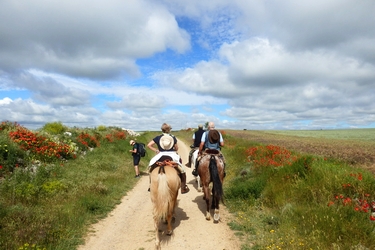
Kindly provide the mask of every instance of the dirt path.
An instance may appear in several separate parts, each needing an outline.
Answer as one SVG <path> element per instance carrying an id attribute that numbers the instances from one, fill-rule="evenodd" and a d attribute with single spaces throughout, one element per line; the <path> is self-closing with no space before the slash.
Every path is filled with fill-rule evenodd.
<path id="1" fill-rule="evenodd" d="M 97 223 L 92 226 L 93 232 L 86 239 L 86 244 L 77 248 L 81 250 L 129 250 L 154 249 L 154 242 L 155 236 L 153 228 L 152 207 L 149 192 L 147 192 L 149 181 L 148 175 L 144 173 L 142 177 L 134 188 L 122 199 L 121 203 L 110 213 L 108 217 Z M 230 215 L 222 204 L 220 208 L 221 220 L 218 224 L 214 224 L 213 221 L 206 221 L 205 216 L 205 203 L 202 198 L 203 194 L 197 191 L 197 185 L 194 178 L 191 173 L 192 170 L 187 168 L 187 180 L 190 192 L 186 194 L 179 193 L 178 199 L 179 203 L 176 209 L 176 219 L 173 225 L 174 231 L 172 236 L 167 236 L 161 233 L 162 249 L 171 249 L 176 250 L 180 249 L 225 250 L 233 250 L 240 249 L 240 243 L 238 239 L 230 229 L 227 224 L 230 220 Z M 182 158 L 184 164 L 187 162 L 189 150 L 191 149 L 179 140 L 179 153 Z M 162 223 L 160 228 L 164 231 L 166 226 Z"/>

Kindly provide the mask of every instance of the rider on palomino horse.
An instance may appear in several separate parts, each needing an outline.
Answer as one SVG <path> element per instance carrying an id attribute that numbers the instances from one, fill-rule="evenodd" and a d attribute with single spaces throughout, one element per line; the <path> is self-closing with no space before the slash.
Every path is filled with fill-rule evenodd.
<path id="1" fill-rule="evenodd" d="M 189 192 L 189 188 L 186 184 L 186 174 L 185 169 L 182 164 L 182 161 L 180 157 L 177 153 L 178 149 L 177 139 L 174 135 L 170 134 L 171 129 L 172 129 L 170 125 L 164 122 L 161 127 L 162 133 L 161 135 L 157 136 L 152 140 L 148 143 L 147 147 L 153 151 L 157 154 L 150 160 L 149 167 L 149 173 L 158 165 L 156 163 L 167 159 L 178 163 L 177 170 L 181 179 L 181 193 L 183 194 Z M 153 146 L 156 144 L 157 145 L 157 149 Z"/>
<path id="2" fill-rule="evenodd" d="M 209 122 L 207 131 L 203 133 L 199 147 L 199 152 L 198 154 L 197 163 L 195 164 L 195 168 L 192 173 L 194 176 L 198 176 L 198 170 L 197 172 L 198 164 L 197 164 L 201 158 L 203 154 L 210 153 L 212 152 L 219 153 L 219 157 L 221 157 L 223 161 L 225 167 L 225 160 L 220 150 L 224 145 L 224 141 L 222 136 L 220 132 L 216 130 L 215 129 L 215 125 L 213 122 Z M 224 170 L 224 177 L 225 175 L 225 168 Z"/>

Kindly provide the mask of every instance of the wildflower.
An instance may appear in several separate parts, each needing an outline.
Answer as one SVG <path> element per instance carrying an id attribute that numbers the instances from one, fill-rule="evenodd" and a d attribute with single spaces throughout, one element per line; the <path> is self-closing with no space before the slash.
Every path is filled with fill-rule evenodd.
<path id="1" fill-rule="evenodd" d="M 362 174 L 360 173 L 358 173 L 358 178 L 357 176 L 358 180 L 360 180 L 361 182 L 362 178 Z"/>

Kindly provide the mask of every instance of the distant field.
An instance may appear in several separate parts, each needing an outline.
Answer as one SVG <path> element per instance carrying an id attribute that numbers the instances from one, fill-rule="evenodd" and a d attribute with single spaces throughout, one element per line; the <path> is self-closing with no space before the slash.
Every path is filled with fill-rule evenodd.
<path id="1" fill-rule="evenodd" d="M 280 146 L 298 152 L 316 155 L 329 158 L 332 158 L 344 161 L 351 165 L 363 167 L 368 169 L 375 174 L 375 129 L 350 129 L 346 130 L 339 130 L 293 131 L 267 131 L 245 130 L 224 130 L 229 135 L 267 145 L 271 144 Z"/>
<path id="2" fill-rule="evenodd" d="M 279 134 L 295 136 L 306 137 L 322 138 L 335 139 L 358 140 L 371 141 L 375 141 L 375 129 L 341 129 L 343 130 L 337 129 L 339 130 L 287 130 L 283 131 L 279 130 L 263 131 L 264 132 L 274 134 Z"/>

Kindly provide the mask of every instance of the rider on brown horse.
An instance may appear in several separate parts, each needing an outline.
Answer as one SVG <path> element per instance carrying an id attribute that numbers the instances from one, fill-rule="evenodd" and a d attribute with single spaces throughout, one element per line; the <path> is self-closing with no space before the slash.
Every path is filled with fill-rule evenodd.
<path id="1" fill-rule="evenodd" d="M 199 147 L 199 151 L 198 155 L 197 162 L 198 163 L 203 154 L 209 150 L 209 151 L 213 150 L 218 152 L 224 163 L 225 163 L 225 159 L 220 150 L 224 145 L 224 141 L 222 136 L 220 132 L 216 130 L 215 129 L 215 125 L 213 122 L 209 122 L 207 131 L 203 133 Z M 192 173 L 194 176 L 198 176 L 198 170 L 197 172 L 198 164 L 195 164 L 195 168 Z"/>

